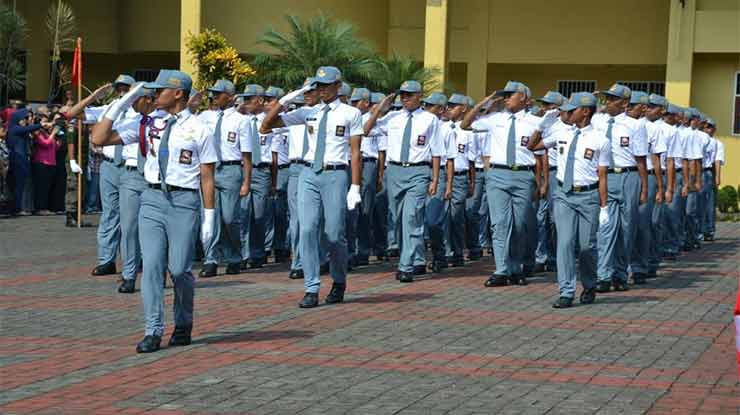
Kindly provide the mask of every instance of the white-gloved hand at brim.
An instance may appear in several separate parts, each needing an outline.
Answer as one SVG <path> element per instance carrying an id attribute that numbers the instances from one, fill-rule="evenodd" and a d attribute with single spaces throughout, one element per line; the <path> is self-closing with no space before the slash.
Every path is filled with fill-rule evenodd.
<path id="1" fill-rule="evenodd" d="M 599 218 L 599 226 L 603 226 L 609 223 L 609 218 L 608 207 L 604 206 L 605 207 L 600 207 Z"/>
<path id="2" fill-rule="evenodd" d="M 546 130 L 556 123 L 560 115 L 560 111 L 557 109 L 551 109 L 546 112 L 543 116 L 538 128 L 539 131 L 544 131 Z"/>
<path id="3" fill-rule="evenodd" d="M 307 85 L 297 90 L 288 93 L 279 99 L 279 103 L 283 106 L 285 106 L 289 104 L 299 96 L 304 94 L 307 91 L 311 89 L 311 85 Z"/>
<path id="4" fill-rule="evenodd" d="M 144 86 L 144 82 L 137 84 L 133 87 L 122 97 L 110 105 L 105 112 L 104 117 L 115 122 L 123 112 L 129 109 L 138 98 L 145 95 Z"/>
<path id="5" fill-rule="evenodd" d="M 205 247 L 211 240 L 213 236 L 214 230 L 215 209 L 204 209 L 203 221 L 201 231 L 201 241 Z"/>
<path id="6" fill-rule="evenodd" d="M 73 160 L 69 160 L 70 169 L 73 173 L 78 174 L 79 174 L 83 171 L 82 170 L 76 161 L 77 160 L 71 159 Z"/>
<path id="7" fill-rule="evenodd" d="M 347 204 L 348 210 L 353 210 L 361 202 L 360 187 L 361 186 L 352 184 L 347 194 Z"/>

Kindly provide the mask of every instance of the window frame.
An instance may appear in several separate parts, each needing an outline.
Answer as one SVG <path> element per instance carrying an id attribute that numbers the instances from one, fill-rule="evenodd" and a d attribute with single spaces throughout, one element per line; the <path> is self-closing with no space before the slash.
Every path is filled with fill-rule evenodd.
<path id="1" fill-rule="evenodd" d="M 598 90 L 598 84 L 597 80 L 591 79 L 560 79 L 556 81 L 556 86 L 555 90 L 562 94 L 567 100 L 573 92 L 583 92 L 581 91 L 573 91 L 569 94 L 563 94 L 560 87 L 562 83 L 574 83 L 578 82 L 587 83 L 593 83 L 593 90 L 585 92 L 593 92 Z"/>
<path id="2" fill-rule="evenodd" d="M 735 71 L 735 79 L 731 105 L 731 116 L 729 129 L 730 135 L 735 136 L 740 136 L 740 71 Z"/>

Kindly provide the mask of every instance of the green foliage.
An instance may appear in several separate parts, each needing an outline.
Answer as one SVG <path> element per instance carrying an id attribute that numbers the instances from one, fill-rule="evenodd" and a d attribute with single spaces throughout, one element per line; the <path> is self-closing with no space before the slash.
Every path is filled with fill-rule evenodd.
<path id="1" fill-rule="evenodd" d="M 225 37 L 215 29 L 208 29 L 196 35 L 189 33 L 186 39 L 186 48 L 192 57 L 191 61 L 197 69 L 195 87 L 198 91 L 205 89 L 213 84 L 219 79 L 228 79 L 236 85 L 244 82 L 256 74 L 251 66 L 242 60 L 235 49 L 229 45 Z"/>
<path id="2" fill-rule="evenodd" d="M 371 90 L 389 92 L 396 90 L 405 80 L 415 80 L 421 83 L 425 93 L 439 90 L 441 86 L 435 79 L 441 73 L 438 68 L 431 69 L 425 68 L 422 62 L 416 61 L 412 56 L 401 56 L 394 54 L 390 58 L 378 57 L 374 58 L 373 66 L 372 79 L 367 83 Z"/>
<path id="3" fill-rule="evenodd" d="M 22 66 L 21 61 L 23 49 L 22 44 L 28 35 L 28 31 L 25 19 L 16 13 L 9 7 L 4 2 L 0 2 L 0 104 L 5 104 L 9 93 L 17 92 L 22 90 L 25 84 L 25 73 Z"/>
<path id="4" fill-rule="evenodd" d="M 55 62 L 60 60 L 60 51 L 62 48 L 69 49 L 74 49 L 77 35 L 77 22 L 72 7 L 68 4 L 60 0 L 51 4 L 47 12 L 45 19 L 45 27 L 50 39 L 51 47 L 53 52 L 51 60 Z"/>
<path id="5" fill-rule="evenodd" d="M 737 212 L 738 210 L 738 191 L 732 186 L 727 185 L 721 188 L 717 195 L 717 202 L 718 208 L 722 213 Z"/>

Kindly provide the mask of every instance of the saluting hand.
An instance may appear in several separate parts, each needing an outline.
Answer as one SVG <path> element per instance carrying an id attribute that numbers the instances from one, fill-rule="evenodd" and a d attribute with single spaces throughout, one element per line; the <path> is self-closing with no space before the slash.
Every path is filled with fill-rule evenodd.
<path id="1" fill-rule="evenodd" d="M 95 90 L 92 95 L 93 95 L 95 100 L 99 100 L 109 93 L 112 89 L 112 83 L 108 83 L 104 85 Z"/>
<path id="2" fill-rule="evenodd" d="M 379 108 L 384 112 L 388 110 L 394 101 L 397 94 L 395 92 L 386 96 L 381 102 Z"/>

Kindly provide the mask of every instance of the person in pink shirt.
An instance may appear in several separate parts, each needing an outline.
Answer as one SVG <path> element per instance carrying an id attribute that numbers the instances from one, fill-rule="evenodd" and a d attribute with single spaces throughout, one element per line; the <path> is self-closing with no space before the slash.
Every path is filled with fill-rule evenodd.
<path id="1" fill-rule="evenodd" d="M 34 133 L 32 160 L 32 176 L 34 192 L 34 205 L 37 215 L 50 215 L 53 213 L 49 210 L 50 204 L 51 187 L 54 181 L 54 176 L 56 172 L 56 151 L 61 146 L 61 142 L 57 138 L 57 127 L 52 124 L 47 116 L 42 118 L 42 128 Z"/>

